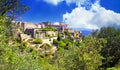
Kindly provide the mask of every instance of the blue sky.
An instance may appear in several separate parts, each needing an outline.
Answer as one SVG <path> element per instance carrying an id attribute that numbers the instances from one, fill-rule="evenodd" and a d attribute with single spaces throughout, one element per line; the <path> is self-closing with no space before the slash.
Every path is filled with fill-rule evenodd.
<path id="1" fill-rule="evenodd" d="M 72 10 L 73 9 L 77 6 L 74 4 L 68 5 L 64 2 L 63 2 L 56 6 L 45 2 L 42 0 L 33 0 L 35 1 L 31 0 L 24 0 L 24 2 L 28 7 L 29 5 L 30 10 L 29 10 L 23 15 L 23 19 L 24 21 L 35 22 L 49 21 L 54 22 L 62 22 L 62 15 L 67 12 L 71 12 Z"/>
<path id="2" fill-rule="evenodd" d="M 57 22 L 64 22 L 68 24 L 69 24 L 69 26 L 73 28 L 90 29 L 98 29 L 104 26 L 119 26 L 120 24 L 120 0 L 23 0 L 23 3 L 27 5 L 30 9 L 25 13 L 22 16 L 22 20 L 24 21 L 36 23 L 44 21 L 51 21 L 52 23 Z M 88 8 L 90 9 L 85 9 Z"/>

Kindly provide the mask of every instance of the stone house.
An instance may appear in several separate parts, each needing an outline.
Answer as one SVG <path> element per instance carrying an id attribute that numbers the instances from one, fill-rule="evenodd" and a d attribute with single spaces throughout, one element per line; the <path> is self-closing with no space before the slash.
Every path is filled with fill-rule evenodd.
<path id="1" fill-rule="evenodd" d="M 46 38 L 57 37 L 59 31 L 62 31 L 63 33 L 62 37 L 65 38 L 64 31 L 66 30 L 71 33 L 72 33 L 71 39 L 74 39 L 72 40 L 76 39 L 76 41 L 80 41 L 81 39 L 80 40 L 81 36 L 81 32 L 79 31 L 74 30 L 70 28 L 69 29 L 67 24 L 60 23 L 60 22 L 57 24 L 51 24 L 51 22 L 43 22 L 38 24 L 34 24 L 29 22 L 23 22 L 21 23 L 20 24 L 23 29 L 25 31 L 23 32 L 29 35 L 31 35 L 32 38 Z M 45 31 L 41 29 L 48 26 L 52 26 L 51 27 L 57 28 L 58 31 Z"/>
<path id="2" fill-rule="evenodd" d="M 82 33 L 80 31 L 71 29 L 72 28 L 67 28 L 66 31 L 69 31 L 67 32 L 71 33 L 70 40 L 73 40 L 75 42 L 82 42 L 82 38 L 81 40 L 82 36 Z"/>
<path id="3" fill-rule="evenodd" d="M 25 32 L 26 34 L 31 35 L 32 38 L 42 38 L 53 37 L 57 36 L 57 31 L 44 31 L 39 28 L 35 28 L 31 29 L 26 29 Z"/>
<path id="4" fill-rule="evenodd" d="M 30 22 L 22 22 L 22 24 L 21 25 L 24 31 L 27 29 L 30 29 L 39 28 L 43 27 L 39 24 L 34 24 Z"/>
<path id="5" fill-rule="evenodd" d="M 60 23 L 60 22 L 56 25 L 51 25 L 51 26 L 56 28 L 60 31 L 63 31 L 64 32 L 67 28 L 68 25 L 63 23 Z"/>
<path id="6" fill-rule="evenodd" d="M 44 26 L 48 26 L 51 25 L 51 22 L 47 21 L 48 22 L 42 22 L 38 24 L 42 25 L 43 23 Z"/>

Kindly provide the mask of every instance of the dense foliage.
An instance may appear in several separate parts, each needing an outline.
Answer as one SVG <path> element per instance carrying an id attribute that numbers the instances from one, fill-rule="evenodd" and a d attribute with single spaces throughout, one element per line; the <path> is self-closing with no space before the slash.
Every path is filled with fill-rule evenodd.
<path id="1" fill-rule="evenodd" d="M 47 31 L 57 31 L 57 28 L 51 27 L 52 26 L 48 26 L 44 28 L 42 28 L 42 30 Z"/>
<path id="2" fill-rule="evenodd" d="M 104 43 L 104 39 L 100 39 L 98 40 L 95 38 L 90 37 L 84 38 L 84 42 L 80 44 L 82 45 L 78 47 L 68 39 L 61 39 L 56 41 L 58 45 L 59 50 L 54 54 L 53 55 L 49 54 L 45 55 L 44 54 L 39 56 L 37 53 L 38 51 L 33 50 L 28 46 L 16 39 L 13 39 L 10 35 L 10 39 L 7 35 L 7 38 L 4 38 L 6 35 L 7 30 L 4 29 L 7 29 L 4 24 L 6 23 L 4 19 L 1 19 L 1 24 L 2 22 L 1 28 L 2 26 L 4 30 L 6 30 L 2 33 L 1 34 L 3 35 L 0 38 L 1 39 L 0 54 L 1 54 L 0 57 L 1 62 L 0 63 L 0 69 L 5 70 L 16 70 L 14 69 L 21 70 L 27 70 L 25 69 L 34 70 L 38 69 L 43 70 L 56 70 L 60 69 L 64 70 L 77 69 L 87 70 L 89 69 L 93 70 L 97 69 L 101 66 L 103 57 L 100 55 L 100 51 L 102 47 L 101 43 L 102 44 Z M 46 44 L 41 46 L 49 50 L 50 46 Z M 7 44 L 12 40 L 13 44 L 11 45 Z M 64 48 L 67 46 L 69 46 L 69 49 Z M 0 32 L 4 31 L 2 30 L 0 31 Z M 47 45 L 48 47 L 45 46 Z"/>
<path id="3" fill-rule="evenodd" d="M 28 7 L 26 5 L 22 4 L 22 0 L 0 0 L 0 16 L 2 16 L 6 14 L 10 16 L 11 16 L 11 18 L 15 19 L 16 17 L 17 16 L 24 13 L 27 9 L 28 11 Z"/>
<path id="4" fill-rule="evenodd" d="M 94 38 L 90 37 L 84 39 L 84 43 L 80 44 L 83 46 L 78 47 L 73 44 L 72 45 L 69 49 L 70 50 L 59 50 L 56 55 L 53 59 L 54 63 L 56 63 L 58 67 L 58 69 L 63 70 L 61 69 L 66 70 L 92 70 L 101 69 L 99 68 L 102 64 L 102 60 L 103 58 L 100 54 L 100 50 L 102 49 L 102 45 L 100 44 L 104 44 L 105 40 L 103 39 L 98 40 Z"/>
<path id="5" fill-rule="evenodd" d="M 43 44 L 39 47 L 42 49 L 46 51 L 52 48 L 52 46 L 57 47 L 57 51 L 55 53 L 49 54 L 43 53 L 43 54 L 40 52 L 31 48 L 30 47 L 27 43 L 28 42 L 22 42 L 20 38 L 13 38 L 11 35 L 11 18 L 7 16 L 11 16 L 10 12 L 12 11 L 17 12 L 24 12 L 27 8 L 26 6 L 21 4 L 19 1 L 20 0 L 0 0 L 0 70 L 100 70 L 104 69 L 111 70 L 117 70 L 120 65 L 120 29 L 116 29 L 112 27 L 104 27 L 99 30 L 94 31 L 91 36 L 86 37 L 82 37 L 83 41 L 81 42 L 76 42 L 70 39 L 69 36 L 70 38 L 72 34 L 67 31 L 64 33 L 61 32 L 58 36 L 57 40 L 53 40 L 53 45 L 45 44 Z M 44 30 L 49 31 L 54 30 L 52 31 L 56 31 L 56 29 L 51 27 L 48 27 L 43 29 Z M 38 38 L 39 39 L 35 39 L 33 42 L 37 44 L 41 44 L 42 42 L 42 40 Z M 69 38 L 66 38 L 62 37 L 65 35 Z M 10 13 L 7 15 L 5 14 Z M 17 14 L 12 14 L 15 15 Z"/>
<path id="6" fill-rule="evenodd" d="M 8 38 L 1 37 L 0 39 L 3 40 L 0 42 L 1 44 L 1 52 L 0 60 L 1 58 L 0 68 L 3 70 L 11 70 L 9 69 L 15 70 L 13 69 L 23 70 L 27 69 L 32 70 L 38 69 L 45 70 L 56 70 L 60 69 L 65 70 L 70 70 L 70 69 L 74 70 L 78 69 L 82 70 L 86 70 L 90 69 L 93 70 L 100 69 L 101 64 L 102 66 L 102 61 L 103 57 L 100 54 L 101 48 L 102 50 L 102 45 L 107 42 L 103 39 L 98 39 L 91 37 L 86 37 L 82 39 L 84 39 L 83 42 L 80 43 L 78 47 L 75 42 L 71 41 L 69 40 L 71 39 L 63 39 L 58 37 L 58 39 L 53 41 L 55 42 L 53 43 L 57 44 L 58 48 L 58 51 L 54 54 L 44 54 L 39 56 L 38 51 L 36 51 L 32 49 L 27 45 L 25 43 L 21 42 L 17 39 L 14 39 L 10 37 L 10 39 Z M 48 44 L 43 44 L 45 45 L 40 46 L 49 50 L 49 48 L 51 48 Z M 13 45 L 9 45 L 8 42 L 12 39 Z M 1 23 L 4 24 L 6 23 L 4 19 L 1 19 Z M 6 34 L 4 33 L 0 33 L 4 36 L 6 36 Z M 36 39 L 37 43 L 38 42 L 42 40 Z M 5 29 L 7 29 L 7 27 L 2 27 Z M 7 30 L 3 31 L 6 32 L 7 32 Z M 4 26 L 6 25 L 2 25 L 0 26 Z"/>
<path id="7" fill-rule="evenodd" d="M 106 67 L 104 68 L 108 67 L 112 67 L 116 66 L 119 67 L 120 63 L 120 29 L 116 29 L 112 27 L 103 27 L 103 29 L 102 27 L 100 31 L 97 30 L 92 33 L 93 36 L 97 38 L 103 38 L 107 40 L 107 43 L 106 43 L 101 51 L 102 56 L 106 59 L 103 60 L 103 67 Z"/>
<path id="8" fill-rule="evenodd" d="M 34 39 L 33 43 L 38 44 L 42 44 L 42 39 L 41 38 L 37 38 L 35 39 Z"/>

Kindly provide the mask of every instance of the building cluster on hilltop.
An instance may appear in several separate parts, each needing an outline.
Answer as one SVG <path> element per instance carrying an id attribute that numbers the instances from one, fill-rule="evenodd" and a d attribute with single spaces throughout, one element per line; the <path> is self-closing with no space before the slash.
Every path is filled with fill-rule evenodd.
<path id="1" fill-rule="evenodd" d="M 22 43 L 27 43 L 28 46 L 33 49 L 38 51 L 45 52 L 51 52 L 52 50 L 52 53 L 56 53 L 54 52 L 56 51 L 58 46 L 55 43 L 56 40 L 57 42 L 58 43 L 63 43 L 63 44 L 60 44 L 65 46 L 69 47 L 68 46 L 70 43 L 70 41 L 75 43 L 79 43 L 82 42 L 82 33 L 80 31 L 74 30 L 71 28 L 69 28 L 67 24 L 63 23 L 52 24 L 51 22 L 43 22 L 36 24 L 29 22 L 13 22 L 11 30 L 11 33 L 14 38 L 20 39 L 20 41 L 24 42 Z M 46 44 L 50 44 L 48 45 L 52 46 L 52 48 L 48 50 L 43 50 L 45 49 L 41 48 L 42 47 Z M 63 40 L 69 41 L 65 43 L 64 44 L 63 42 Z M 59 41 L 59 38 L 61 38 L 61 41 Z M 39 41 L 39 45 L 38 43 Z M 12 44 L 11 42 L 10 44 Z"/>
<path id="2" fill-rule="evenodd" d="M 30 38 L 31 35 L 31 38 L 40 38 L 44 39 L 49 37 L 49 39 L 50 37 L 53 42 L 53 39 L 57 39 L 58 34 L 59 32 L 63 33 L 62 36 L 62 38 L 66 38 L 67 36 L 64 34 L 66 30 L 67 31 L 70 32 L 72 35 L 70 37 L 71 40 L 79 41 L 79 42 L 83 40 L 81 39 L 82 33 L 80 31 L 74 30 L 71 28 L 69 28 L 67 24 L 58 22 L 57 24 L 53 24 L 50 22 L 43 22 L 36 24 L 29 22 L 17 22 L 16 25 L 19 25 L 22 29 L 24 33 L 28 35 L 25 35 L 26 37 L 25 38 L 27 38 L 27 36 Z M 57 30 L 46 30 L 44 29 L 48 27 L 50 27 L 55 29 Z M 24 37 L 24 35 L 23 34 L 19 34 L 22 36 L 23 39 Z"/>

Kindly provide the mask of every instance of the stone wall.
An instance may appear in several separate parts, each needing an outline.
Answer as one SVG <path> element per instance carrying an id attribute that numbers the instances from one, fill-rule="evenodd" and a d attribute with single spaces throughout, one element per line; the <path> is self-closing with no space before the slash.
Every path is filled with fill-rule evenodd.
<path id="1" fill-rule="evenodd" d="M 32 38 L 34 38 L 34 33 L 35 33 L 34 29 L 26 29 L 25 32 L 27 35 L 31 35 Z"/>
<path id="2" fill-rule="evenodd" d="M 20 34 L 21 40 L 25 42 L 29 40 L 30 38 L 31 40 L 31 36 L 26 34 Z"/>
<path id="3" fill-rule="evenodd" d="M 47 34 L 51 36 L 57 36 L 58 32 L 56 31 L 46 31 L 46 35 Z"/>
<path id="4" fill-rule="evenodd" d="M 28 22 L 24 22 L 23 21 L 22 26 L 25 32 L 26 29 L 32 29 L 37 28 L 41 28 L 41 25 L 39 24 L 35 24 Z"/>
<path id="5" fill-rule="evenodd" d="M 45 38 L 47 39 L 43 38 L 42 39 L 43 43 L 45 43 L 52 44 L 54 39 L 57 39 L 57 37 L 52 37 L 54 38 Z"/>

